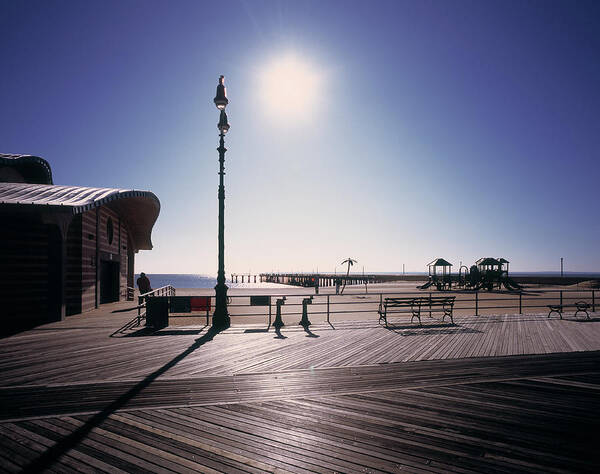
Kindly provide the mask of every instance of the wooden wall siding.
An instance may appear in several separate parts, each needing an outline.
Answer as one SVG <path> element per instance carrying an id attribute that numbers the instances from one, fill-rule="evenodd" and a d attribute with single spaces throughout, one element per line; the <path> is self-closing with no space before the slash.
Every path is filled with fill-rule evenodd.
<path id="1" fill-rule="evenodd" d="M 124 221 L 120 219 L 119 232 L 119 251 L 121 260 L 120 267 L 120 299 L 126 299 L 128 282 L 128 252 L 129 248 L 128 243 L 128 234 L 126 225 Z"/>
<path id="2" fill-rule="evenodd" d="M 104 207 L 100 208 L 100 251 L 117 255 L 119 254 L 119 217 L 117 213 L 111 209 Z M 113 240 L 111 244 L 108 243 L 107 224 L 109 217 L 112 219 L 113 225 Z"/>
<path id="3" fill-rule="evenodd" d="M 48 313 L 48 226 L 40 223 L 20 219 L 16 216 L 3 216 L 0 231 L 0 294 L 1 309 L 0 314 L 0 332 L 10 332 L 14 329 L 33 326 L 50 320 Z"/>
<path id="4" fill-rule="evenodd" d="M 114 255 L 119 255 L 120 259 L 119 300 L 126 298 L 127 276 L 127 232 L 125 223 L 116 212 L 109 208 L 100 207 L 100 252 L 110 253 Z M 113 240 L 110 245 L 108 241 L 107 224 L 109 218 L 111 218 L 113 223 Z"/>
<path id="5" fill-rule="evenodd" d="M 81 311 L 83 312 L 91 310 L 95 308 L 95 293 L 96 271 L 96 210 L 92 210 L 82 214 L 82 272 Z"/>
<path id="6" fill-rule="evenodd" d="M 104 207 L 86 212 L 82 216 L 82 297 L 81 312 L 85 312 L 95 308 L 96 274 L 96 212 L 100 212 L 99 239 L 99 251 L 104 254 L 109 253 L 113 254 L 115 259 L 120 258 L 120 299 L 124 299 L 126 295 L 128 261 L 127 263 L 128 241 L 128 236 L 126 223 L 120 219 L 119 215 L 111 209 Z M 113 241 L 109 245 L 107 231 L 108 217 L 112 218 L 113 224 Z"/>
<path id="7" fill-rule="evenodd" d="M 66 277 L 65 282 L 66 286 L 65 290 L 66 304 L 66 314 L 71 315 L 81 313 L 82 309 L 82 221 L 81 214 L 73 218 L 68 230 L 66 248 L 67 253 L 66 260 Z"/>

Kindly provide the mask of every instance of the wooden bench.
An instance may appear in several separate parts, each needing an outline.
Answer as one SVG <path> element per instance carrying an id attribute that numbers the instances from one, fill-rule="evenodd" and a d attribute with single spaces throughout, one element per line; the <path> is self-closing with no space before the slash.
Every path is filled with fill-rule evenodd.
<path id="1" fill-rule="evenodd" d="M 408 311 L 394 311 L 394 309 L 410 308 L 412 314 L 411 323 L 416 316 L 421 326 L 421 310 L 433 312 L 443 312 L 443 321 L 447 315 L 450 317 L 452 324 L 454 324 L 453 317 L 453 307 L 456 296 L 443 296 L 441 297 L 395 297 L 385 298 L 378 308 L 379 318 L 379 323 L 383 319 L 387 328 L 387 313 L 398 312 L 408 313 Z"/>
<path id="2" fill-rule="evenodd" d="M 576 317 L 579 312 L 585 312 L 587 319 L 590 319 L 588 311 L 592 305 L 590 303 L 583 301 L 579 301 L 572 304 L 561 304 L 547 305 L 549 309 L 548 319 L 552 313 L 555 312 L 560 315 L 560 319 L 562 319 L 562 314 L 565 308 L 573 307 L 578 309 L 575 314 Z"/>

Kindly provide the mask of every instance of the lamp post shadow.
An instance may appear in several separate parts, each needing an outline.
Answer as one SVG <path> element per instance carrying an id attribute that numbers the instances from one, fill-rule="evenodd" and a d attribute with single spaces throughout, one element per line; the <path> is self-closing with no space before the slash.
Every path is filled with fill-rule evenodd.
<path id="1" fill-rule="evenodd" d="M 195 340 L 195 342 L 183 352 L 149 375 L 126 392 L 121 395 L 99 412 L 94 415 L 81 426 L 47 450 L 39 457 L 31 462 L 29 465 L 25 466 L 22 472 L 27 473 L 38 473 L 51 467 L 60 457 L 79 444 L 94 428 L 99 426 L 103 422 L 112 414 L 123 407 L 131 400 L 145 389 L 155 380 L 184 359 L 193 352 L 203 345 L 212 340 L 219 330 L 210 328 L 203 336 Z"/>

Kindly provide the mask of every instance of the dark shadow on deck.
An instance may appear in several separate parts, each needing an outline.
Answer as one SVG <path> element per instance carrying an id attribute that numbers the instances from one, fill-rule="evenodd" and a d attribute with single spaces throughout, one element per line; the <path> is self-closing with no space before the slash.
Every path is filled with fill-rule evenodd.
<path id="1" fill-rule="evenodd" d="M 408 325 L 400 325 L 388 324 L 387 329 L 403 336 L 424 335 L 434 335 L 455 334 L 462 333 L 466 334 L 473 333 L 482 333 L 483 331 L 455 325 L 441 324 L 431 324 L 420 326 L 415 326 L 414 324 Z"/>
<path id="2" fill-rule="evenodd" d="M 63 455 L 76 446 L 91 432 L 91 430 L 98 426 L 116 411 L 123 407 L 131 400 L 138 395 L 155 380 L 177 364 L 197 349 L 208 342 L 210 342 L 219 331 L 210 328 L 205 334 L 194 342 L 189 348 L 155 371 L 133 387 L 128 391 L 120 396 L 101 411 L 90 418 L 84 425 L 77 429 L 50 448 L 34 461 L 24 468 L 22 472 L 31 473 L 37 473 L 49 468 Z"/>

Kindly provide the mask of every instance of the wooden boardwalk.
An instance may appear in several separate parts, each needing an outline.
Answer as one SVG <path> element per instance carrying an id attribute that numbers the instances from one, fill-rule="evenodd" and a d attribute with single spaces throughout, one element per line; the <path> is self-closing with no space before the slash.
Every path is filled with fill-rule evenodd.
<path id="1" fill-rule="evenodd" d="M 168 472 L 597 472 L 600 466 L 596 443 L 600 416 L 600 321 L 546 319 L 545 315 L 464 316 L 456 319 L 457 326 L 444 325 L 429 319 L 423 329 L 398 319 L 389 330 L 370 320 L 311 326 L 309 333 L 297 327 L 285 326 L 280 335 L 254 327 L 235 327 L 216 335 L 201 328 L 169 328 L 151 336 L 144 332 L 110 336 L 132 316 L 103 310 L 75 317 L 1 340 L 0 353 L 0 470 L 11 472 Z"/>

